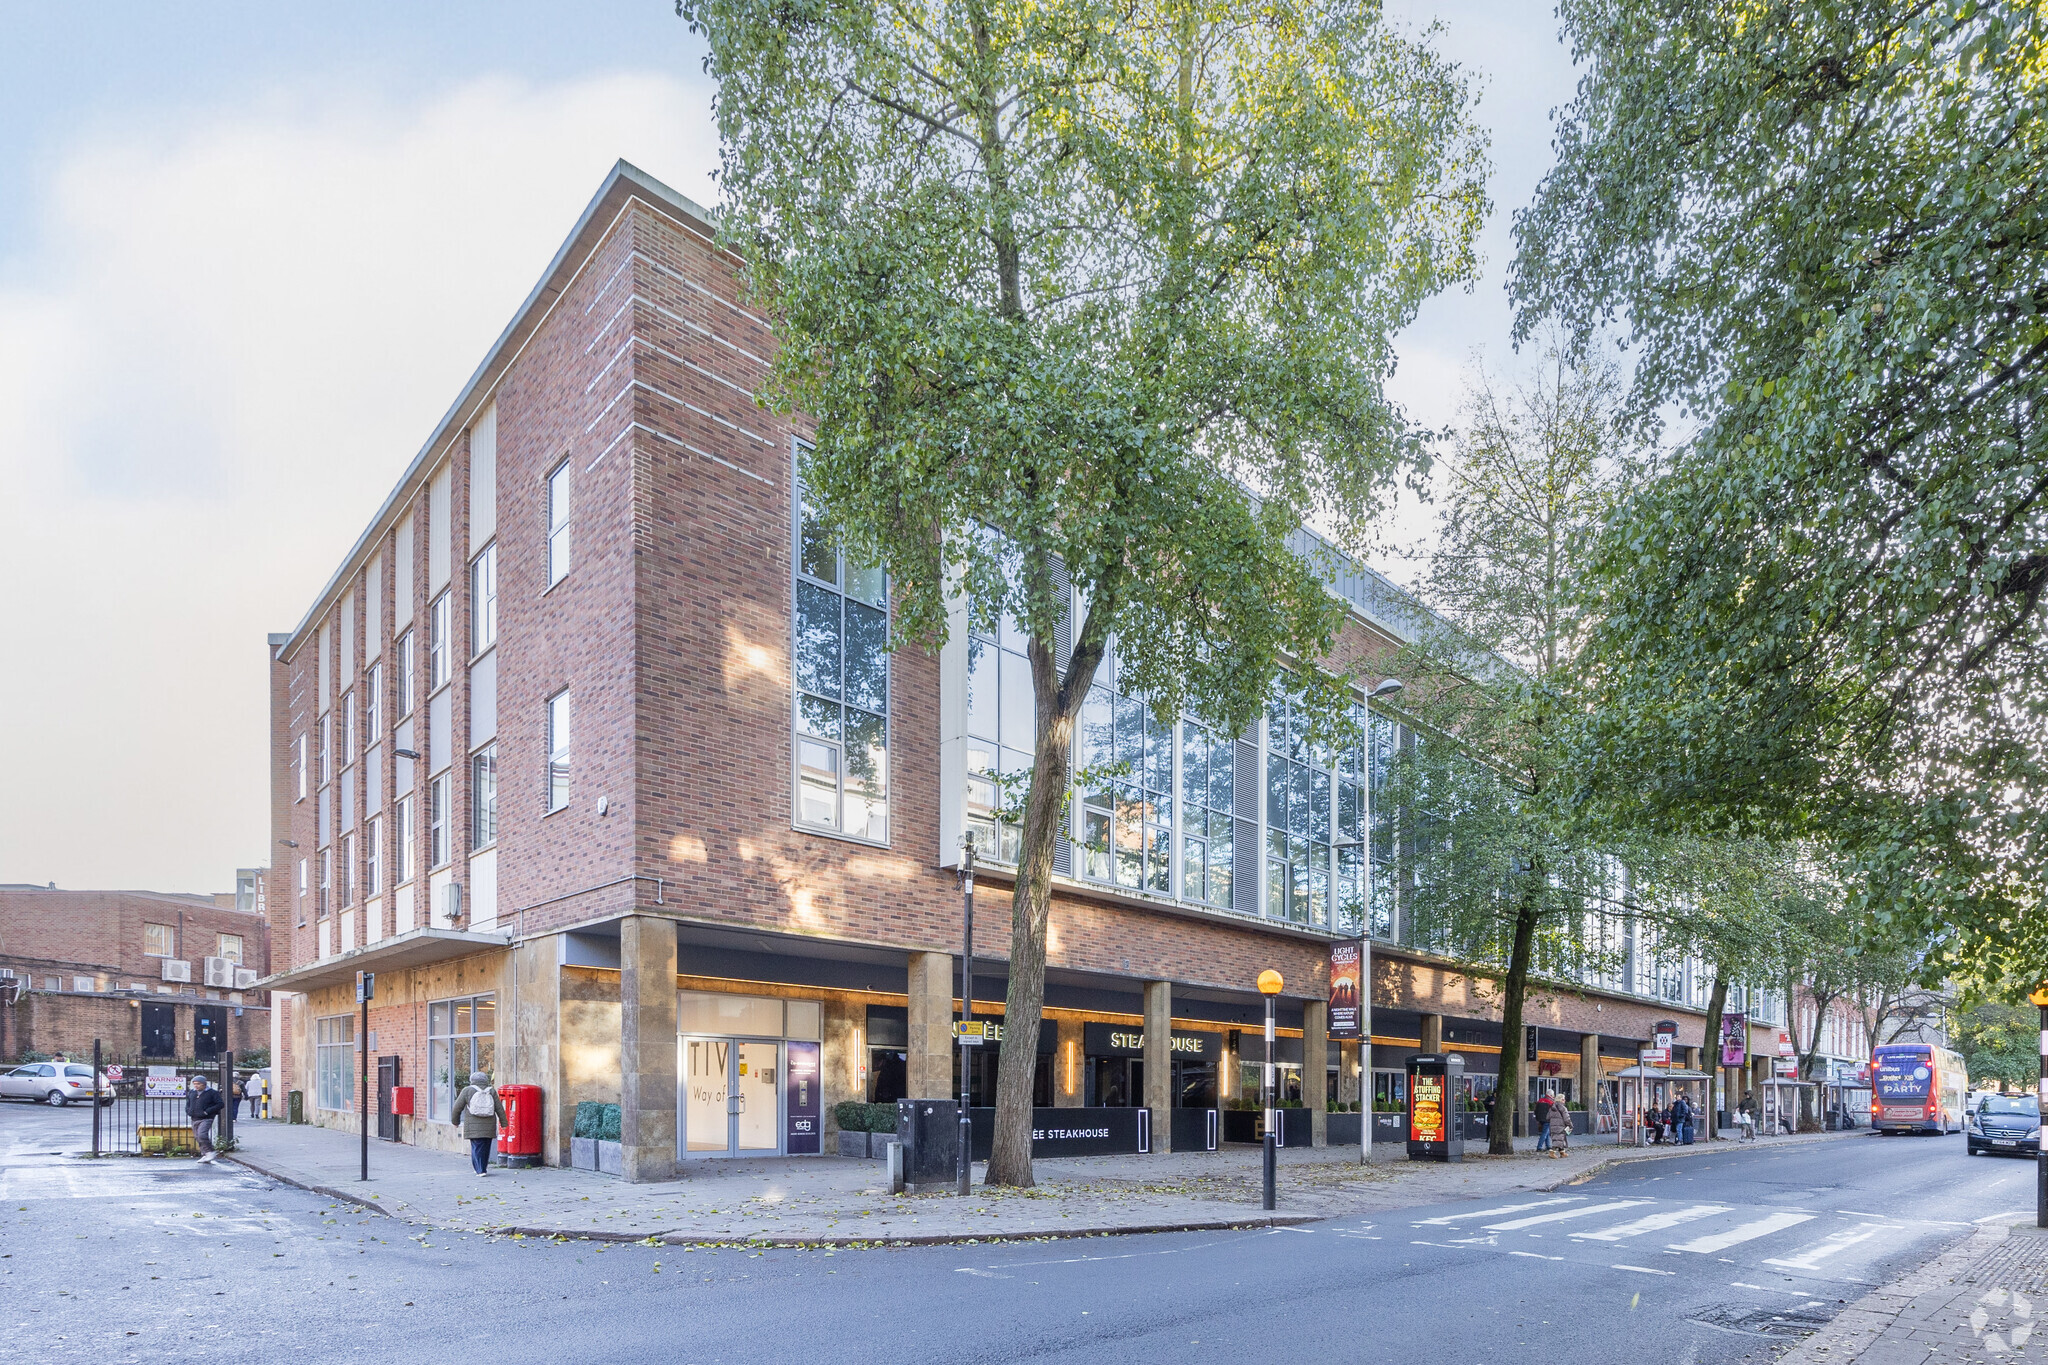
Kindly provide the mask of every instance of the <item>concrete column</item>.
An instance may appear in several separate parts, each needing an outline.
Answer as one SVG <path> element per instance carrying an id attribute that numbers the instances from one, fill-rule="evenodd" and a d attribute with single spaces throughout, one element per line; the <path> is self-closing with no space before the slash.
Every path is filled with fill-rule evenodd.
<path id="1" fill-rule="evenodd" d="M 907 1083 L 909 1098 L 926 1099 L 954 1098 L 951 1026 L 954 1014 L 953 970 L 955 959 L 948 953 L 911 953 L 908 962 L 908 1012 Z"/>
<path id="2" fill-rule="evenodd" d="M 1306 1001 L 1304 1008 L 1302 1083 L 1305 1105 L 1311 1113 L 1311 1144 L 1314 1148 L 1327 1146 L 1328 1080 L 1328 1053 L 1327 1000 Z"/>
<path id="3" fill-rule="evenodd" d="M 1580 1050 L 1579 1079 L 1579 1097 L 1589 1114 L 1589 1123 L 1597 1123 L 1599 1084 L 1601 1073 L 1599 1053 L 1600 1036 L 1596 1033 L 1582 1035 Z"/>
<path id="4" fill-rule="evenodd" d="M 1444 1017 L 1436 1014 L 1423 1014 L 1420 1018 L 1420 1034 L 1419 1051 L 1426 1053 L 1439 1053 L 1443 1051 Z"/>
<path id="5" fill-rule="evenodd" d="M 1359 1101 L 1362 1097 L 1363 1078 L 1360 1070 L 1362 1043 L 1340 1040 L 1339 1045 L 1338 1100 L 1347 1104 Z"/>
<path id="6" fill-rule="evenodd" d="M 1171 983 L 1167 981 L 1148 981 L 1144 987 L 1144 1103 L 1151 1112 L 1151 1151 L 1159 1153 L 1171 1152 L 1171 1121 L 1173 1097 L 1171 1057 Z"/>
<path id="7" fill-rule="evenodd" d="M 1084 1097 L 1083 1058 L 1083 1026 L 1081 1021 L 1062 1017 L 1056 1020 L 1047 1020 L 1041 1027 L 1054 1027 L 1057 1031 L 1057 1049 L 1054 1059 L 1054 1106 L 1060 1108 L 1077 1108 L 1082 1106 Z"/>
<path id="8" fill-rule="evenodd" d="M 676 1174 L 678 1080 L 676 934 L 672 921 L 637 914 L 621 921 L 621 1155 L 624 1178 L 636 1182 L 671 1180 Z"/>

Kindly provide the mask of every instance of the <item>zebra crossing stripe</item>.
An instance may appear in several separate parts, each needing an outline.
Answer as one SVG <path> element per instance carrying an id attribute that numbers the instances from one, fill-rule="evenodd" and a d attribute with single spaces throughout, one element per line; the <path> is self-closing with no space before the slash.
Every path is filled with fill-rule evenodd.
<path id="1" fill-rule="evenodd" d="M 1570 1196 L 1527 1202 L 1515 1205 L 1463 1212 L 1415 1222 L 1412 1226 L 1420 1227 L 1431 1226 L 1442 1226 L 1470 1219 L 1488 1217 L 1517 1212 L 1521 1210 L 1583 1201 L 1586 1196 Z"/>
<path id="2" fill-rule="evenodd" d="M 1899 1230 L 1898 1225 L 1881 1223 L 1864 1224 L 1832 1234 L 1821 1241 L 1803 1249 L 1794 1257 L 1782 1259 L 1768 1259 L 1762 1263 L 1786 1269 L 1807 1270 L 1816 1268 L 1818 1262 L 1883 1231 Z"/>
<path id="3" fill-rule="evenodd" d="M 1779 1212 L 1732 1229 L 1692 1240 L 1684 1243 L 1670 1244 L 1670 1249 L 1683 1252 L 1710 1253 L 1767 1235 L 1812 1219 L 1814 1214 Z"/>
<path id="4" fill-rule="evenodd" d="M 1512 1231 L 1536 1225 L 1554 1222 L 1639 1206 L 1653 1201 L 1638 1199 L 1632 1199 L 1582 1207 L 1486 1225 L 1484 1230 L 1489 1232 Z"/>
<path id="5" fill-rule="evenodd" d="M 1576 1232 L 1571 1234 L 1572 1238 L 1592 1241 L 1616 1241 L 1673 1226 L 1705 1217 L 1728 1212 L 1727 1206 L 1707 1204 L 1657 1213 L 1624 1224 L 1594 1232 Z"/>

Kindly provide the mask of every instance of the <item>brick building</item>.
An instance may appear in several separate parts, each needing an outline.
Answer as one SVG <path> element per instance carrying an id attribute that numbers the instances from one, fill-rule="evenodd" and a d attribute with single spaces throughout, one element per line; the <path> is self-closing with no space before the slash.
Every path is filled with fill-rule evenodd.
<path id="1" fill-rule="evenodd" d="M 82 891 L 23 885 L 0 885 L 0 1003 L 0 1053 L 0 1058 L 19 1060 L 30 1054 L 90 1056 L 96 1038 L 111 1059 L 210 1062 L 226 1049 L 243 1055 L 270 1044 L 268 993 L 253 986 L 269 969 L 269 927 L 264 915 L 262 870 L 244 870 L 237 875 L 237 892 L 207 896 L 135 891 Z"/>
<path id="2" fill-rule="evenodd" d="M 702 209 L 622 162 L 294 630 L 271 638 L 277 973 L 276 1055 L 315 1122 L 352 1125 L 363 1041 L 386 1083 L 414 1087 L 416 1116 L 383 1121 L 399 1140 L 454 1147 L 446 1110 L 472 1065 L 544 1090 L 547 1160 L 564 1161 L 578 1101 L 620 1104 L 627 1175 L 665 1179 L 689 1156 L 829 1149 L 834 1100 L 952 1093 L 959 845 L 980 838 L 976 999 L 1001 1001 L 1014 832 L 997 824 L 994 775 L 1015 770 L 1032 737 L 1017 641 L 955 632 L 941 652 L 885 651 L 890 597 L 880 575 L 846 562 L 806 514 L 798 472 L 803 432 L 750 401 L 773 343 Z M 1408 947 L 1398 905 L 1370 914 L 1364 850 L 1373 747 L 1402 742 L 1398 727 L 1375 718 L 1355 753 L 1317 754 L 1301 742 L 1284 696 L 1241 738 L 1156 723 L 1105 684 L 1091 698 L 1081 741 L 1136 758 L 1128 791 L 1078 794 L 1057 866 L 1037 1098 L 1046 1106 L 1215 1107 L 1239 1095 L 1262 1056 L 1257 972 L 1275 966 L 1286 978 L 1278 1059 L 1323 1133 L 1325 1102 L 1389 1088 L 1417 1047 L 1464 1049 L 1476 1073 L 1498 1064 L 1497 1008 L 1469 972 Z M 1697 971 L 1629 943 L 1613 980 L 1555 983 L 1531 1001 L 1546 1086 L 1593 1095 L 1667 1016 L 1697 1043 L 1705 992 Z M 1373 1046 L 1328 1041 L 1324 1003 L 1330 944 L 1364 932 L 1375 937 Z M 1367 659 L 1400 641 L 1421 610 L 1370 569 L 1346 565 L 1330 586 L 1351 611 L 1341 649 Z M 358 969 L 378 975 L 367 1040 L 358 1039 L 352 985 Z M 976 1055 L 974 1089 L 992 1095 L 993 1049 Z"/>

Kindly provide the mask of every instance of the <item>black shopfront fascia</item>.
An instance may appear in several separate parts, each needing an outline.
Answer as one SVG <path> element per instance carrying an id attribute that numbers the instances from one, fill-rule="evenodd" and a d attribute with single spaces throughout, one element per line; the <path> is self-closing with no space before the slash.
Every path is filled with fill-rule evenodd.
<path id="1" fill-rule="evenodd" d="M 1134 1026 L 1103 1023 L 1086 1023 L 1083 1027 L 1083 1052 L 1088 1057 L 1126 1057 L 1143 1059 L 1144 1054 L 1144 1031 Z M 1174 1031 L 1171 1035 L 1170 1055 L 1174 1060 L 1219 1061 L 1223 1051 L 1221 1034 L 1212 1032 Z"/>

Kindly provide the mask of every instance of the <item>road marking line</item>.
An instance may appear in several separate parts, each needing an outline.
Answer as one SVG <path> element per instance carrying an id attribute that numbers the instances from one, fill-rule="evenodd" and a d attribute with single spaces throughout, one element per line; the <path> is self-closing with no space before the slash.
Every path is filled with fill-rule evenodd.
<path id="1" fill-rule="evenodd" d="M 1512 1256 L 1539 1259 L 1550 1261 L 1563 1261 L 1563 1256 L 1552 1256 L 1516 1250 L 1506 1253 Z"/>
<path id="2" fill-rule="evenodd" d="M 1610 1268 L 1619 1270 L 1665 1276 L 1673 1276 L 1676 1272 L 1623 1264 L 1614 1264 Z"/>
<path id="3" fill-rule="evenodd" d="M 1789 1289 L 1751 1284 L 1744 1282 L 1731 1282 L 1731 1287 L 1737 1287 L 1764 1292 L 1772 1292 L 1804 1297 L 1808 1296 L 1808 1291 L 1801 1289 Z"/>
<path id="4" fill-rule="evenodd" d="M 1899 1226 L 1894 1224 L 1866 1224 L 1835 1233 L 1804 1249 L 1795 1258 L 1767 1259 L 1764 1264 L 1790 1269 L 1808 1270 L 1816 1268 L 1818 1262 L 1884 1231 L 1904 1230 Z"/>
<path id="5" fill-rule="evenodd" d="M 1486 1225 L 1485 1230 L 1491 1232 L 1519 1230 L 1531 1226 L 1639 1206 L 1652 1201 L 1641 1199 L 1630 1199 L 1578 1208 Z"/>
<path id="6" fill-rule="evenodd" d="M 1714 1234 L 1679 1244 L 1670 1244 L 1670 1249 L 1683 1252 L 1712 1253 L 1810 1220 L 1815 1215 L 1803 1213 L 1779 1212 L 1721 1233 Z"/>
<path id="7" fill-rule="evenodd" d="M 1989 1215 L 1972 1220 L 1972 1224 L 1981 1224 L 1996 1221 L 2003 1218 L 2025 1217 L 2034 1211 L 2028 1210 L 2016 1210 L 1998 1214 Z M 2009 1183 L 2005 1181 L 1999 1181 L 2000 1184 Z"/>
<path id="8" fill-rule="evenodd" d="M 1657 1213 L 1624 1224 L 1594 1232 L 1575 1232 L 1570 1235 L 1575 1239 L 1606 1241 L 1616 1241 L 1729 1211 L 1728 1206 L 1707 1204 Z"/>
<path id="9" fill-rule="evenodd" d="M 990 1271 L 972 1267 L 958 1267 L 955 1273 L 963 1273 L 979 1277 L 993 1279 L 1007 1279 L 1011 1277 Z"/>
<path id="10" fill-rule="evenodd" d="M 1463 1220 L 1516 1212 L 1521 1210 L 1583 1201 L 1587 1196 L 1570 1196 L 1529 1202 L 1517 1205 L 1470 1211 L 1416 1222 L 1411 1225 L 1417 1227 L 1446 1225 Z"/>

